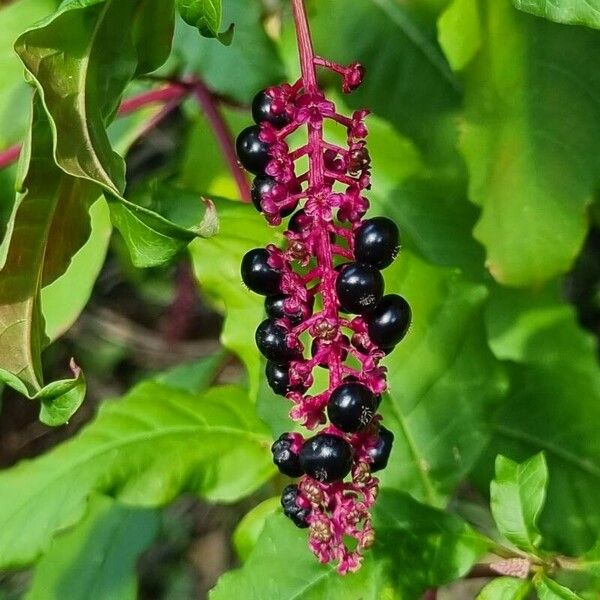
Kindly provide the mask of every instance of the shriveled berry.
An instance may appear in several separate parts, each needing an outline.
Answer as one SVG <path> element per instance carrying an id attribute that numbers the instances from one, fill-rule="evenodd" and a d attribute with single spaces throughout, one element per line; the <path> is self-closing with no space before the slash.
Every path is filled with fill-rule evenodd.
<path id="1" fill-rule="evenodd" d="M 384 427 L 380 426 L 377 443 L 374 447 L 369 450 L 369 454 L 373 461 L 370 467 L 371 472 L 375 472 L 383 469 L 387 466 L 393 444 L 394 438 L 393 433 Z"/>
<path id="2" fill-rule="evenodd" d="M 300 477 L 303 473 L 299 460 L 299 455 L 292 450 L 292 441 L 287 433 L 283 433 L 273 444 L 271 448 L 274 463 L 278 468 L 281 473 L 290 477 Z"/>
<path id="3" fill-rule="evenodd" d="M 284 488 L 281 497 L 281 504 L 285 515 L 292 520 L 297 527 L 302 528 L 307 528 L 309 525 L 307 519 L 310 513 L 309 509 L 298 506 L 297 501 L 299 494 L 299 487 L 295 484 L 290 484 Z"/>
<path id="4" fill-rule="evenodd" d="M 264 175 L 267 166 L 270 160 L 269 149 L 269 144 L 268 144 L 259 139 L 260 130 L 259 126 L 256 125 L 245 128 L 238 136 L 236 142 L 236 149 L 239 161 L 244 168 L 256 175 Z"/>
<path id="5" fill-rule="evenodd" d="M 305 473 L 316 480 L 323 482 L 331 482 L 343 479 L 350 472 L 353 458 L 353 449 L 347 441 L 337 435 L 322 433 L 306 440 L 300 452 L 300 463 Z"/>
<path id="6" fill-rule="evenodd" d="M 411 310 L 407 301 L 401 296 L 394 294 L 390 294 L 384 296 L 374 309 L 366 318 L 366 322 L 369 336 L 372 342 L 378 346 L 388 351 L 405 337 L 411 322 Z"/>
<path id="7" fill-rule="evenodd" d="M 255 336 L 256 344 L 260 352 L 269 360 L 281 365 L 285 364 L 299 357 L 297 352 L 288 347 L 287 340 L 287 331 L 271 319 L 266 319 L 258 326 Z"/>
<path id="8" fill-rule="evenodd" d="M 311 356 L 314 357 L 321 348 L 322 346 L 331 345 L 331 342 L 328 342 L 315 338 L 311 345 Z M 345 334 L 342 338 L 342 346 L 340 355 L 340 359 L 342 362 L 345 361 L 348 355 L 348 346 L 350 342 L 349 338 Z M 326 359 L 324 362 L 320 362 L 318 366 L 325 368 L 329 368 L 329 363 Z"/>
<path id="9" fill-rule="evenodd" d="M 253 118 L 258 125 L 263 122 L 267 122 L 279 129 L 289 123 L 290 119 L 286 112 L 276 113 L 272 109 L 273 99 L 264 89 L 256 94 L 252 103 L 252 112 Z"/>
<path id="10" fill-rule="evenodd" d="M 285 302 L 289 296 L 283 294 L 269 295 L 265 299 L 265 310 L 267 315 L 273 319 L 279 319 L 287 317 L 292 325 L 296 325 L 303 321 L 303 316 L 301 312 L 294 314 L 285 313 Z"/>
<path id="11" fill-rule="evenodd" d="M 327 405 L 327 411 L 330 422 L 343 432 L 353 433 L 365 428 L 371 421 L 375 413 L 377 404 L 375 397 L 371 390 L 361 383 L 355 382 L 341 384 L 332 392 Z"/>
<path id="12" fill-rule="evenodd" d="M 382 297 L 384 289 L 384 282 L 381 273 L 373 266 L 362 263 L 347 263 L 340 268 L 336 283 L 336 292 L 342 309 L 352 313 L 361 314 L 367 313 L 374 309 Z"/>
<path id="13" fill-rule="evenodd" d="M 242 278 L 246 286 L 251 290 L 262 295 L 274 294 L 278 292 L 281 280 L 281 272 L 272 267 L 268 264 L 269 252 L 263 248 L 259 248 L 248 251 L 244 256 L 241 265 L 241 272 Z"/>
<path id="14" fill-rule="evenodd" d="M 399 233 L 396 224 L 390 219 L 383 217 L 376 217 L 364 221 L 355 234 L 355 256 L 357 261 L 369 264 L 379 269 L 383 269 L 391 264 L 398 253 L 400 247 L 399 240 Z"/>

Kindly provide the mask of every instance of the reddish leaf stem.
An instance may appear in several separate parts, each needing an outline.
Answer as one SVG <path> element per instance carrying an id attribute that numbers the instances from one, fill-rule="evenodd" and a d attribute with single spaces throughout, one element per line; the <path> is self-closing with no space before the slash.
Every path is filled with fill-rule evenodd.
<path id="1" fill-rule="evenodd" d="M 17 161 L 21 151 L 21 145 L 17 144 L 12 146 L 5 150 L 0 153 L 0 169 L 5 168 Z"/>
<path id="2" fill-rule="evenodd" d="M 217 139 L 224 157 L 235 180 L 242 200 L 249 203 L 251 199 L 248 181 L 238 162 L 232 135 L 224 119 L 219 110 L 214 97 L 201 80 L 194 78 L 193 83 L 194 93 Z"/>

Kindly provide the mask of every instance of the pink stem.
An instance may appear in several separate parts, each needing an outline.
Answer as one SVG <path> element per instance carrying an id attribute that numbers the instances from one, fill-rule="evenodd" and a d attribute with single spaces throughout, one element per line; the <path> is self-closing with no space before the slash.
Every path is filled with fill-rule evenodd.
<path id="1" fill-rule="evenodd" d="M 305 8 L 303 0 L 293 0 L 293 7 L 299 51 L 300 62 L 305 91 L 310 94 L 317 94 L 319 90 L 316 75 L 315 56 Z M 323 303 L 323 314 L 339 327 L 338 303 L 335 288 L 336 273 L 333 268 L 333 255 L 329 235 L 325 234 L 318 239 L 315 250 L 317 264 L 321 270 L 321 292 Z M 322 128 L 314 126 L 308 121 L 308 150 L 310 165 L 308 183 L 308 189 L 317 192 L 325 189 L 325 169 L 322 148 Z M 331 354 L 329 374 L 329 381 L 330 389 L 337 387 L 341 381 L 342 375 L 341 347 Z M 328 223 L 323 217 L 318 217 L 320 229 L 324 232 L 328 231 Z"/>
<path id="2" fill-rule="evenodd" d="M 166 86 L 161 88 L 142 93 L 129 99 L 125 99 L 121 104 L 118 110 L 118 115 L 125 115 L 136 111 L 149 105 L 157 103 L 167 103 L 176 100 L 181 100 L 190 93 L 190 87 L 180 82 L 173 82 Z"/>
<path id="3" fill-rule="evenodd" d="M 0 170 L 7 167 L 18 160 L 21 150 L 21 145 L 17 144 L 12 146 L 5 150 L 0 153 Z"/>
<path id="4" fill-rule="evenodd" d="M 250 188 L 247 179 L 238 162 L 235 147 L 231 133 L 226 123 L 218 109 L 213 96 L 201 80 L 196 79 L 193 83 L 195 95 L 211 126 L 214 132 L 230 170 L 236 182 L 241 197 L 244 202 L 251 202 Z"/>

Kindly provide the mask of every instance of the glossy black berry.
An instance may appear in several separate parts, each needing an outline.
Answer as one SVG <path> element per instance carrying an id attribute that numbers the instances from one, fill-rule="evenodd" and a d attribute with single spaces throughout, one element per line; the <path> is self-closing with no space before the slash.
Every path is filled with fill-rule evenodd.
<path id="1" fill-rule="evenodd" d="M 362 314 L 367 313 L 374 309 L 381 299 L 384 291 L 384 282 L 381 273 L 373 266 L 362 263 L 347 263 L 340 268 L 336 283 L 336 291 L 341 308 L 351 313 Z"/>
<path id="2" fill-rule="evenodd" d="M 376 217 L 363 222 L 355 235 L 355 256 L 357 261 L 369 264 L 379 269 L 383 269 L 391 264 L 398 253 L 400 247 L 398 229 L 395 223 L 389 219 L 384 217 Z"/>
<path id="3" fill-rule="evenodd" d="M 288 314 L 284 309 L 285 302 L 289 296 L 282 294 L 277 294 L 275 295 L 267 296 L 265 299 L 265 310 L 267 315 L 273 319 L 279 319 L 287 317 L 292 325 L 296 325 L 303 321 L 303 316 L 301 312 L 294 314 Z"/>
<path id="4" fill-rule="evenodd" d="M 238 158 L 243 167 L 256 175 L 264 175 L 268 163 L 270 159 L 269 150 L 269 145 L 259 139 L 260 128 L 256 124 L 243 130 L 238 136 L 236 142 L 236 147 Z"/>
<path id="5" fill-rule="evenodd" d="M 383 297 L 372 312 L 366 318 L 368 333 L 371 341 L 378 346 L 384 348 L 388 351 L 405 337 L 411 322 L 411 310 L 409 305 L 403 297 L 395 294 L 390 294 Z"/>
<path id="6" fill-rule="evenodd" d="M 253 204 L 258 211 L 262 212 L 261 202 L 266 195 L 272 192 L 276 185 L 284 185 L 282 184 L 278 184 L 274 178 L 267 175 L 259 175 L 254 178 L 251 190 L 251 196 Z M 279 215 L 282 217 L 286 217 L 293 213 L 296 208 L 298 203 L 297 202 L 293 205 L 281 210 Z"/>
<path id="7" fill-rule="evenodd" d="M 311 218 L 307 215 L 303 209 L 300 209 L 292 215 L 288 223 L 288 229 L 295 233 L 300 233 L 311 223 Z"/>
<path id="8" fill-rule="evenodd" d="M 268 360 L 265 369 L 265 373 L 268 384 L 275 394 L 285 396 L 286 394 L 294 389 L 302 390 L 302 387 L 293 387 L 290 385 L 289 368 L 287 364 L 281 365 Z"/>
<path id="9" fill-rule="evenodd" d="M 255 336 L 256 344 L 260 352 L 269 360 L 281 365 L 285 364 L 298 357 L 298 353 L 288 347 L 286 339 L 287 337 L 287 331 L 282 327 L 270 319 L 266 319 L 258 326 Z"/>
<path id="10" fill-rule="evenodd" d="M 287 433 L 283 433 L 273 444 L 271 448 L 274 463 L 278 468 L 281 473 L 290 477 L 300 477 L 303 473 L 299 459 L 299 455 L 292 450 L 292 441 Z"/>
<path id="11" fill-rule="evenodd" d="M 250 251 L 245 254 L 242 260 L 241 267 L 241 273 L 243 281 L 250 290 L 262 295 L 274 294 L 278 292 L 281 280 L 281 273 L 276 269 L 268 265 L 269 252 L 263 248 L 258 248 Z"/>
<path id="12" fill-rule="evenodd" d="M 308 439 L 304 444 L 300 453 L 300 464 L 307 475 L 322 482 L 331 482 L 343 479 L 350 472 L 353 458 L 353 450 L 349 443 L 342 438 L 332 434 L 323 433 Z"/>
<path id="13" fill-rule="evenodd" d="M 310 513 L 309 509 L 298 507 L 297 500 L 299 494 L 299 490 L 296 484 L 287 485 L 284 489 L 281 496 L 281 504 L 285 515 L 292 520 L 297 527 L 301 528 L 305 528 L 309 526 L 307 519 Z"/>
<path id="14" fill-rule="evenodd" d="M 380 426 L 377 443 L 374 447 L 370 449 L 369 454 L 373 460 L 370 467 L 371 472 L 375 472 L 383 469 L 387 466 L 393 444 L 394 438 L 393 433 L 384 427 Z"/>
<path id="15" fill-rule="evenodd" d="M 327 405 L 327 412 L 330 422 L 343 432 L 353 433 L 365 428 L 371 421 L 375 413 L 377 404 L 374 394 L 363 384 L 356 382 L 351 382 L 340 385 L 332 392 Z"/>
<path id="16" fill-rule="evenodd" d="M 254 121 L 259 124 L 263 122 L 267 122 L 279 129 L 289 123 L 290 119 L 286 113 L 274 113 L 272 109 L 273 98 L 264 90 L 257 93 L 252 102 L 252 113 Z"/>

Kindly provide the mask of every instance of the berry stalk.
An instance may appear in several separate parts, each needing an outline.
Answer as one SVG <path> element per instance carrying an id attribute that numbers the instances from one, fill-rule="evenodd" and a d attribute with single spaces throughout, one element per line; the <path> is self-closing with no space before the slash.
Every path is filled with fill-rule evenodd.
<path id="1" fill-rule="evenodd" d="M 251 110 L 256 124 L 243 130 L 235 141 L 240 164 L 255 175 L 251 200 L 272 226 L 289 217 L 284 250 L 273 245 L 249 251 L 242 260 L 242 279 L 249 289 L 265 296 L 266 317 L 256 331 L 256 344 L 267 360 L 265 375 L 272 390 L 293 402 L 290 417 L 309 430 L 321 429 L 307 439 L 299 433 L 283 433 L 272 446 L 273 460 L 283 474 L 302 479 L 286 487 L 282 495 L 283 512 L 299 527 L 309 528 L 309 547 L 322 563 L 336 561 L 340 574 L 359 569 L 363 553 L 375 541 L 369 513 L 378 492 L 378 479 L 372 475 L 387 465 L 394 435 L 383 426 L 377 410 L 386 387 L 385 368 L 378 363 L 406 335 L 411 317 L 410 309 L 403 297 L 385 293 L 381 271 L 392 263 L 400 246 L 397 225 L 382 216 L 363 220 L 369 204 L 364 193 L 370 189 L 370 160 L 365 139 L 368 133 L 364 121 L 369 111 L 356 111 L 350 116 L 341 115 L 319 87 L 316 67 L 328 69 L 342 77 L 342 90 L 347 94 L 360 85 L 365 71 L 358 63 L 342 66 L 314 55 L 305 9 L 301 0 L 293 0 L 302 77 L 293 84 L 283 84 L 257 93 Z M 324 139 L 325 122 L 346 131 L 347 146 L 342 147 Z M 320 367 L 328 369 L 328 385 L 319 391 L 312 372 Z M 299 136 L 289 137 L 304 129 L 307 142 L 294 147 Z M 299 174 L 300 160 L 308 160 L 308 171 Z"/>

